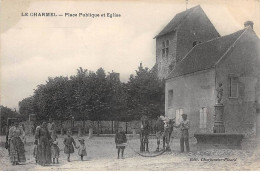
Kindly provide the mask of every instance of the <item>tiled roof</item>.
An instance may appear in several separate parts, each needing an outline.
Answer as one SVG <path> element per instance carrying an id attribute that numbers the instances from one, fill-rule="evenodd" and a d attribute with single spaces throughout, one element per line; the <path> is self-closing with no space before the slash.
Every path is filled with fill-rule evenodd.
<path id="1" fill-rule="evenodd" d="M 200 10 L 203 11 L 201 7 L 199 6 L 200 5 L 196 6 L 180 13 L 176 14 L 174 18 L 169 22 L 159 34 L 154 37 L 155 38 L 156 38 L 163 35 L 171 32 L 177 29 L 182 22 L 184 22 L 184 21 L 189 14 L 195 12 L 196 10 Z"/>
<path id="2" fill-rule="evenodd" d="M 211 40 L 197 45 L 191 49 L 191 51 L 177 64 L 173 70 L 169 75 L 167 78 L 168 79 L 192 73 L 197 71 L 204 70 L 214 67 L 214 66 L 231 46 L 242 34 L 246 29 L 244 29 L 231 34 L 217 38 Z"/>

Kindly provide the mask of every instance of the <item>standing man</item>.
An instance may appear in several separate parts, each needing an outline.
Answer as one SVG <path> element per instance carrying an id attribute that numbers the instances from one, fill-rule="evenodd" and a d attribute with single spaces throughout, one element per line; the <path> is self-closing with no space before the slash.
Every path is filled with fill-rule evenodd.
<path id="1" fill-rule="evenodd" d="M 188 152 L 190 151 L 189 146 L 189 133 L 188 131 L 190 127 L 190 123 L 188 119 L 187 118 L 187 114 L 182 114 L 182 119 L 183 119 L 178 126 L 174 126 L 177 128 L 180 128 L 181 130 L 181 135 L 180 142 L 181 152 L 184 152 L 184 142 L 185 144 L 187 153 Z"/>
<path id="2" fill-rule="evenodd" d="M 145 152 L 145 151 L 149 152 L 148 143 L 149 145 L 149 139 L 148 141 L 149 136 L 149 132 L 150 128 L 148 120 L 143 120 L 141 124 L 141 129 L 140 138 L 141 142 L 140 149 L 141 152 Z"/>

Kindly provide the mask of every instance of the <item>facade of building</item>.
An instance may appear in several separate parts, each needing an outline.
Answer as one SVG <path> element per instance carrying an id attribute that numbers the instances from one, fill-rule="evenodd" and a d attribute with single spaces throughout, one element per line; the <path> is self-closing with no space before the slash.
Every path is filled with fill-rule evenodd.
<path id="1" fill-rule="evenodd" d="M 200 6 L 197 6 L 177 14 L 163 29 L 159 34 L 155 36 L 156 42 L 156 65 L 158 72 L 158 77 L 161 79 L 165 79 L 173 69 L 176 64 L 192 49 L 192 47 L 198 43 L 207 41 L 220 36 L 219 34 L 204 12 Z"/>
<path id="2" fill-rule="evenodd" d="M 248 135 L 254 135 L 259 132 L 260 120 L 259 116 L 260 86 L 260 40 L 254 32 L 252 22 L 251 26 L 247 26 L 243 29 L 227 36 L 219 37 L 197 44 L 177 63 L 166 79 L 165 96 L 165 112 L 168 118 L 176 118 L 177 125 L 180 122 L 182 113 L 186 113 L 191 124 L 190 133 L 192 137 L 194 133 L 213 132 L 214 116 L 214 106 L 216 103 L 216 89 L 218 84 L 222 83 L 223 93 L 222 103 L 224 104 L 224 120 L 226 133 L 242 133 Z"/>

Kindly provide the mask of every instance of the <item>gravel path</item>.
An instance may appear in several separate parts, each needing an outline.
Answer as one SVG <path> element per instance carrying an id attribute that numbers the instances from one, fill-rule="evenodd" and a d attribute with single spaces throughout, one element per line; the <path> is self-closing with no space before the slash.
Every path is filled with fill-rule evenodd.
<path id="1" fill-rule="evenodd" d="M 248 140 L 243 146 L 243 150 L 219 149 L 208 149 L 201 151 L 197 151 L 195 141 L 191 139 L 191 153 L 179 153 L 179 143 L 178 139 L 174 139 L 171 144 L 172 152 L 166 152 L 162 155 L 155 157 L 142 157 L 135 153 L 131 148 L 137 151 L 139 150 L 139 138 L 129 138 L 128 143 L 131 147 L 127 147 L 125 151 L 125 159 L 117 159 L 117 151 L 114 142 L 114 138 L 110 137 L 94 137 L 88 140 L 88 137 L 84 137 L 86 141 L 87 151 L 88 155 L 85 159 L 85 161 L 80 161 L 80 158 L 77 154 L 77 150 L 71 157 L 71 163 L 67 162 L 65 154 L 63 152 L 63 138 L 59 137 L 59 146 L 61 150 L 60 160 L 60 164 L 56 164 L 43 167 L 39 165 L 36 165 L 33 156 L 33 144 L 32 146 L 33 138 L 28 136 L 28 142 L 25 147 L 26 149 L 26 155 L 27 161 L 25 165 L 12 166 L 10 163 L 7 150 L 0 146 L 0 170 L 12 170 L 16 171 L 39 170 L 53 170 L 57 171 L 70 170 L 97 170 L 101 171 L 108 170 L 122 170 L 126 171 L 139 170 L 204 170 L 260 170 L 260 150 L 251 150 L 256 148 L 256 141 L 249 142 Z M 156 149 L 156 139 L 150 139 L 150 151 L 147 155 L 155 154 L 154 150 Z M 4 139 L 3 137 L 0 137 L 0 143 Z M 79 143 L 77 137 L 75 137 L 76 143 Z"/>

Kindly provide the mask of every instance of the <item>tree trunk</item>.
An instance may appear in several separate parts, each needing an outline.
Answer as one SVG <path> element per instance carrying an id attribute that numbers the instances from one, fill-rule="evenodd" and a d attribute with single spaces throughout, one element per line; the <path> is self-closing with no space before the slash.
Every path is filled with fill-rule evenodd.
<path id="1" fill-rule="evenodd" d="M 91 121 L 89 129 L 89 138 L 92 138 L 93 136 L 93 121 Z"/>
<path id="2" fill-rule="evenodd" d="M 80 125 L 78 128 L 78 137 L 81 137 L 82 135 L 82 130 Z"/>
<path id="3" fill-rule="evenodd" d="M 116 133 L 118 130 L 119 125 L 119 121 L 115 121 L 114 124 L 114 129 Z"/>
<path id="4" fill-rule="evenodd" d="M 99 121 L 97 121 L 97 125 L 98 123 L 97 128 L 97 136 L 101 135 L 100 134 L 100 128 Z"/>
<path id="5" fill-rule="evenodd" d="M 112 124 L 112 135 L 113 133 L 113 128 L 114 124 L 113 126 L 113 120 L 111 126 Z"/>
<path id="6" fill-rule="evenodd" d="M 127 130 L 128 124 L 126 121 L 126 133 L 127 135 Z"/>
<path id="7" fill-rule="evenodd" d="M 85 127 L 85 120 L 86 122 L 85 117 L 83 121 L 83 125 L 82 134 L 85 135 L 86 134 Z"/>
<path id="8" fill-rule="evenodd" d="M 64 135 L 63 123 L 61 119 L 61 135 Z"/>

